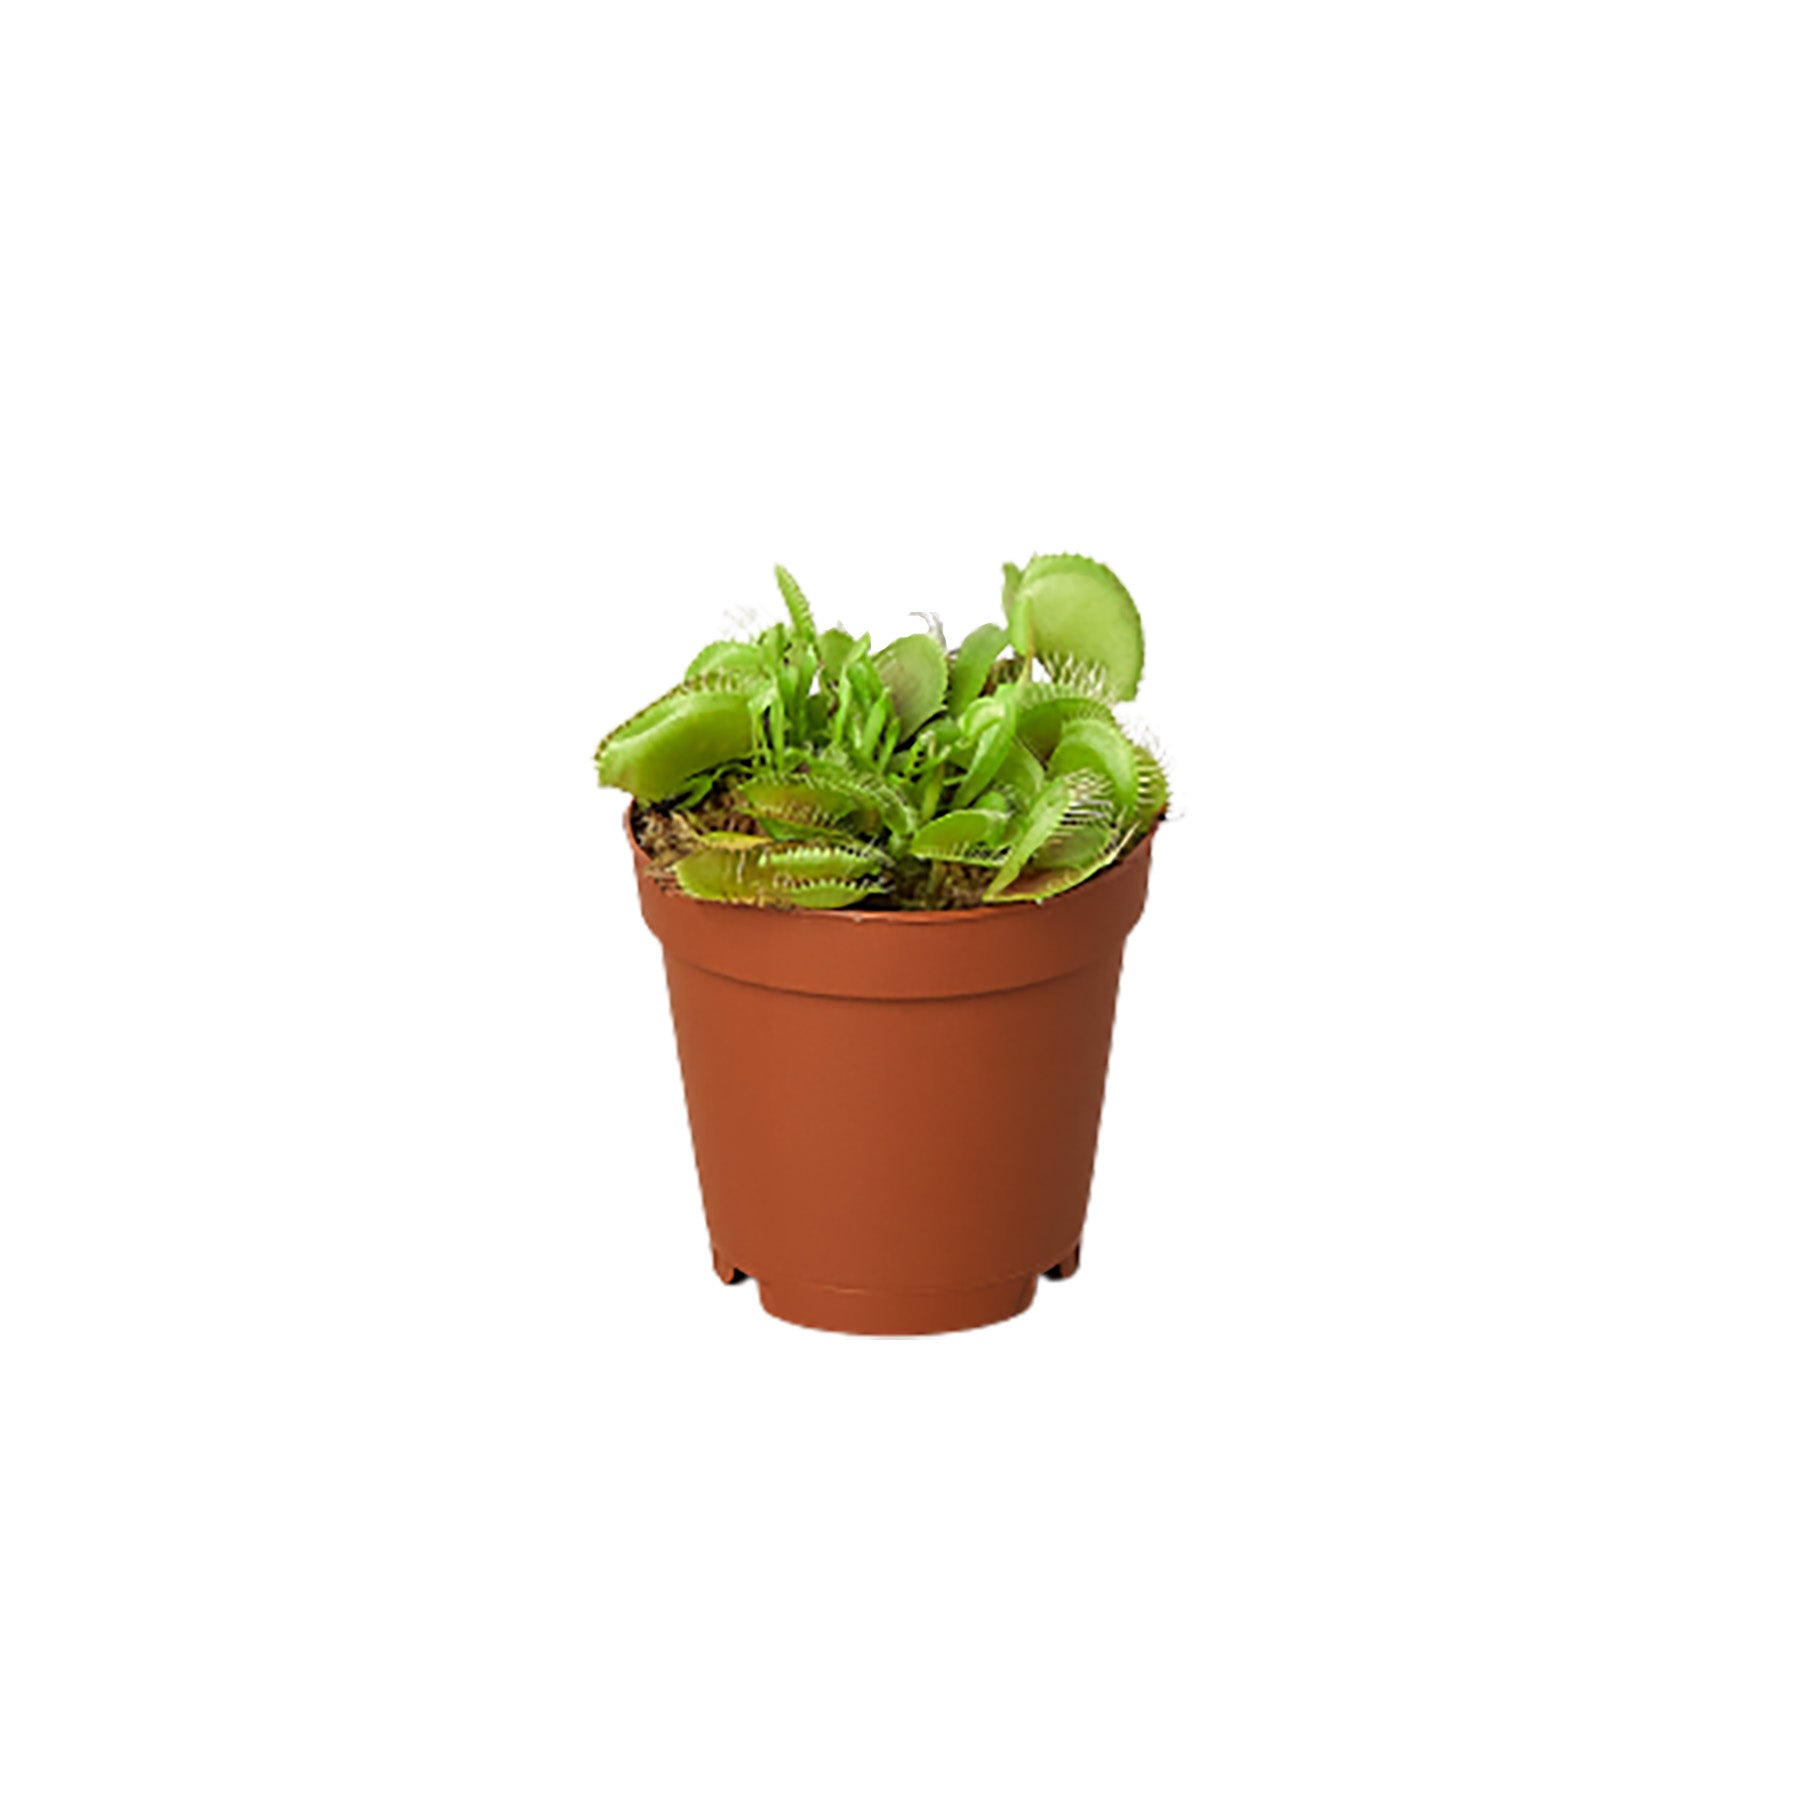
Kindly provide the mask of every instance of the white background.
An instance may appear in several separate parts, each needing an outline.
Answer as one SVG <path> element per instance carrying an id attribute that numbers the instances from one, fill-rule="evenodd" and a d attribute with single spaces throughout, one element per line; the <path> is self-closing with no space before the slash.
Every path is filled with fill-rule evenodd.
<path id="1" fill-rule="evenodd" d="M 49 1796 L 621 1795 L 1792 1796 L 1800 1782 L 1796 1438 L 1796 877 L 1797 79 L 1789 8 L 1736 5 L 1025 7 L 398 6 L 9 6 L 0 33 L 4 1186 L 0 1271 L 0 1790 Z M 927 606 L 959 633 L 996 611 L 1001 561 L 1072 548 L 1112 562 L 1147 618 L 1144 699 L 1180 785 L 1126 976 L 1084 1271 L 1009 1325 L 930 1341 L 849 1340 L 783 1326 L 711 1276 L 658 966 L 591 748 L 789 562 L 825 619 L 895 633 Z"/>

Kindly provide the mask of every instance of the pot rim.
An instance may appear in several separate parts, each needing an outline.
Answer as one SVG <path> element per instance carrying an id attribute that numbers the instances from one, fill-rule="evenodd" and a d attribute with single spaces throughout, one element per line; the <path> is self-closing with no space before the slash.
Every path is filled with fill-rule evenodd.
<path id="1" fill-rule="evenodd" d="M 1129 851 L 1100 872 L 1043 901 L 985 902 L 979 906 L 944 909 L 867 909 L 853 908 L 813 909 L 775 905 L 752 907 L 696 898 L 671 885 L 656 884 L 670 900 L 710 912 L 751 913 L 824 922 L 834 920 L 868 924 L 912 926 L 951 922 L 966 924 L 1044 912 L 1077 895 L 1095 890 L 1149 857 L 1151 844 L 1161 829 L 1167 814 L 1157 820 Z M 628 798 L 623 815 L 623 825 L 638 876 L 646 881 L 652 879 L 649 857 L 636 837 L 633 818 L 639 802 Z"/>

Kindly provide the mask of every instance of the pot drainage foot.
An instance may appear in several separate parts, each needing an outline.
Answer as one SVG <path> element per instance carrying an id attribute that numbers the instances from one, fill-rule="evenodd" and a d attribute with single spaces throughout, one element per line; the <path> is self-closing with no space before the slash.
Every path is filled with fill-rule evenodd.
<path id="1" fill-rule="evenodd" d="M 1031 1305 L 1037 1277 L 1027 1276 L 975 1288 L 923 1290 L 850 1289 L 758 1278 L 760 1301 L 767 1312 L 791 1323 L 823 1330 L 870 1335 L 918 1335 L 974 1329 L 1013 1317 Z"/>
<path id="2" fill-rule="evenodd" d="M 1066 1257 L 1043 1272 L 1045 1278 L 1057 1281 L 1064 1280 L 1074 1275 L 1079 1268 L 1081 1247 L 1079 1240 Z"/>
<path id="3" fill-rule="evenodd" d="M 728 1285 L 740 1284 L 747 1279 L 745 1272 L 735 1266 L 732 1260 L 714 1248 L 712 1257 L 714 1270 L 721 1281 Z"/>

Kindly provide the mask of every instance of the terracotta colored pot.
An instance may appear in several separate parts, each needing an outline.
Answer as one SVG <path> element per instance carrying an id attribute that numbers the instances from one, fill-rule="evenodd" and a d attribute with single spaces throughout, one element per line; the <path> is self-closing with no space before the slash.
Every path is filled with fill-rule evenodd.
<path id="1" fill-rule="evenodd" d="M 754 1275 L 765 1310 L 795 1323 L 838 1331 L 900 1335 L 965 1329 L 1004 1320 L 1030 1305 L 1039 1275 L 1072 1275 L 1080 1256 L 1124 940 L 1144 907 L 1150 857 L 1148 839 L 1113 869 L 1050 901 L 943 912 L 781 911 L 697 901 L 657 883 L 633 838 L 643 916 L 661 943 L 715 1270 L 727 1283 Z"/>

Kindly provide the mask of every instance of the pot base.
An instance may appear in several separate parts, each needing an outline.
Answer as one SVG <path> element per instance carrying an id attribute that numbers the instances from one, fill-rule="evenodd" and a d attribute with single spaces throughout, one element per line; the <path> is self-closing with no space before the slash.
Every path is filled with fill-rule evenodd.
<path id="1" fill-rule="evenodd" d="M 973 1288 L 918 1290 L 852 1289 L 794 1281 L 757 1282 L 763 1308 L 773 1316 L 809 1328 L 867 1335 L 921 1335 L 973 1329 L 1010 1319 L 1028 1308 L 1034 1297 L 1037 1277 L 1025 1276 Z M 727 1285 L 739 1285 L 751 1277 L 733 1258 L 713 1247 L 712 1258 L 715 1274 Z M 1079 1267 L 1081 1244 L 1077 1242 L 1068 1255 L 1042 1272 L 1042 1278 L 1057 1281 L 1071 1277 Z"/>
<path id="2" fill-rule="evenodd" d="M 785 1281 L 758 1281 L 759 1298 L 765 1311 L 786 1321 L 815 1329 L 870 1335 L 918 1335 L 974 1329 L 1013 1317 L 1031 1305 L 1038 1277 L 1030 1275 L 976 1288 L 923 1290 L 850 1289 Z"/>

